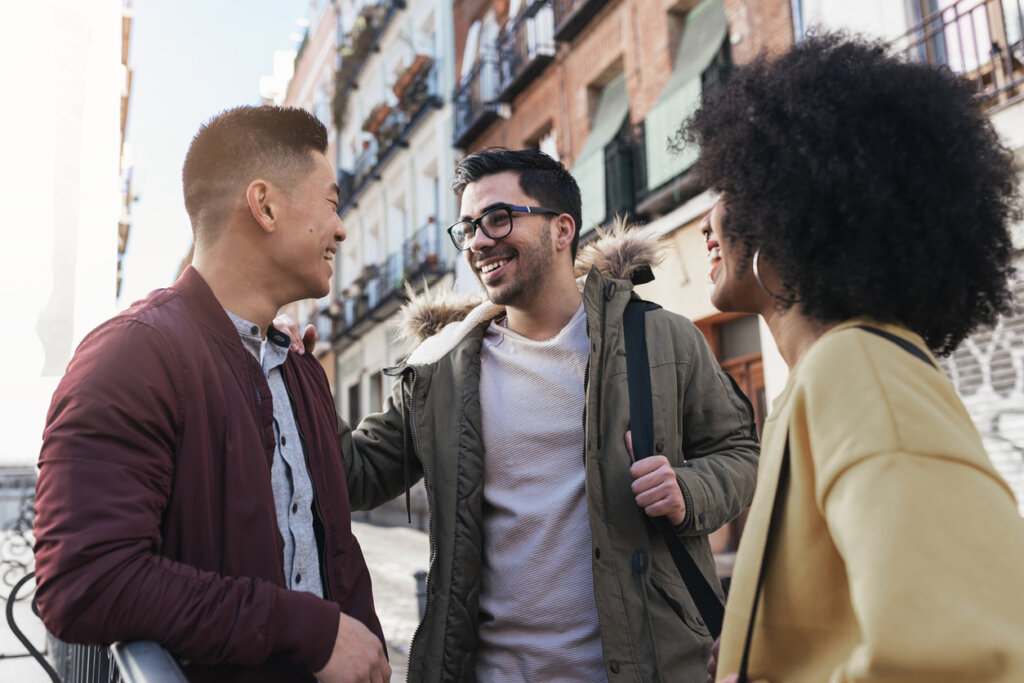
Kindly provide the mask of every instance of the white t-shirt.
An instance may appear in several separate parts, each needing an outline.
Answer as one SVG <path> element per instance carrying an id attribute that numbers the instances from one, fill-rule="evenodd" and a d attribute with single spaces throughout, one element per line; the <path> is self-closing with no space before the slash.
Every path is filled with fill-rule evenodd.
<path id="1" fill-rule="evenodd" d="M 493 322 L 485 335 L 482 351 L 480 393 L 485 460 L 483 558 L 477 679 L 483 681 L 606 681 L 592 571 L 592 546 L 585 490 L 584 443 L 584 380 L 589 348 L 583 305 L 568 323 L 552 340 L 534 342 Z"/>

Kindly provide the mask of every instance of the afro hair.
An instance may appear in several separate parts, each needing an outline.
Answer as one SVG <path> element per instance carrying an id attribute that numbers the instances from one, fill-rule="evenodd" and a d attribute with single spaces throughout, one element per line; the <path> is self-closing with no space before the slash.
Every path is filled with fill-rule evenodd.
<path id="1" fill-rule="evenodd" d="M 779 273 L 786 296 L 777 305 L 788 308 L 797 299 L 804 314 L 822 322 L 836 322 L 863 315 L 904 325 L 917 332 L 935 353 L 946 356 L 979 324 L 990 324 L 1010 307 L 1013 248 L 1008 226 L 1021 212 L 1012 153 L 1003 146 L 968 85 L 947 68 L 909 62 L 891 53 L 886 44 L 838 33 L 811 35 L 776 60 L 764 56 L 733 71 L 727 83 L 712 95 L 680 129 L 676 140 L 701 146 L 696 172 L 704 184 L 722 194 L 727 208 L 723 237 L 742 248 L 747 261 L 758 247 Z"/>

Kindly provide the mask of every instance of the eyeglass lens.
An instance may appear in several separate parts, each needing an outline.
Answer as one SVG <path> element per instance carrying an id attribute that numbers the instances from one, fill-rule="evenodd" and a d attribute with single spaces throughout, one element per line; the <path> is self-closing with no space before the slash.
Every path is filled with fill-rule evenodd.
<path id="1" fill-rule="evenodd" d="M 511 211 L 503 206 L 491 210 L 482 215 L 476 222 L 470 221 L 462 221 L 452 233 L 459 248 L 464 248 L 468 244 L 479 225 L 490 239 L 498 239 L 510 233 L 512 226 L 512 220 Z"/>

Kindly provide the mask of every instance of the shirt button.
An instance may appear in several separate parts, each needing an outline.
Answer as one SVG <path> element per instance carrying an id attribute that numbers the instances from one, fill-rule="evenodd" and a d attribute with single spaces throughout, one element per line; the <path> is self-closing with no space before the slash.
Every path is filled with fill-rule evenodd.
<path id="1" fill-rule="evenodd" d="M 296 574 L 295 578 L 295 582 L 297 585 L 301 583 L 301 574 Z"/>
<path id="2" fill-rule="evenodd" d="M 297 512 L 298 508 L 298 507 L 297 503 L 293 503 L 292 508 L 292 512 L 293 514 Z"/>
<path id="3" fill-rule="evenodd" d="M 613 674 L 618 674 L 620 671 L 620 664 L 616 661 L 612 661 L 609 666 L 610 669 Z"/>
<path id="4" fill-rule="evenodd" d="M 287 444 L 287 440 L 286 436 L 282 435 L 281 438 L 281 442 L 283 447 L 284 446 Z"/>

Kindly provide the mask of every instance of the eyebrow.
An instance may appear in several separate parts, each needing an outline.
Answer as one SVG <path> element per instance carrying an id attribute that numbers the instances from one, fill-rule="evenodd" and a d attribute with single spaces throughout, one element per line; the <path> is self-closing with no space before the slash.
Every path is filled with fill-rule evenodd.
<path id="1" fill-rule="evenodd" d="M 487 212 L 493 209 L 500 208 L 504 208 L 512 206 L 509 202 L 495 202 L 485 207 L 481 210 L 480 215 L 482 215 Z M 460 216 L 459 222 L 466 221 L 471 221 L 475 219 L 467 215 Z"/>

